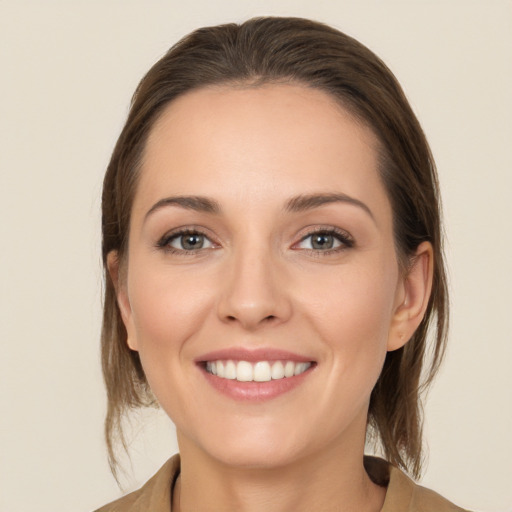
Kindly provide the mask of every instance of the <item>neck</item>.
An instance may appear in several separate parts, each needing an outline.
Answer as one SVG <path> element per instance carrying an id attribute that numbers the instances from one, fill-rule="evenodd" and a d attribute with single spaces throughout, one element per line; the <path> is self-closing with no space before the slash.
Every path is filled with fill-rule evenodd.
<path id="1" fill-rule="evenodd" d="M 175 488 L 172 512 L 189 512 L 194 511 L 209 512 L 220 511 L 258 512 L 271 510 L 277 512 L 304 512 L 314 510 L 342 512 L 346 511 L 377 512 L 381 510 L 385 496 L 385 489 L 373 483 L 364 469 L 363 462 L 364 439 L 357 447 L 340 439 L 336 446 L 292 462 L 286 465 L 262 469 L 230 466 L 210 457 L 178 434 L 182 464 L 180 477 Z"/>

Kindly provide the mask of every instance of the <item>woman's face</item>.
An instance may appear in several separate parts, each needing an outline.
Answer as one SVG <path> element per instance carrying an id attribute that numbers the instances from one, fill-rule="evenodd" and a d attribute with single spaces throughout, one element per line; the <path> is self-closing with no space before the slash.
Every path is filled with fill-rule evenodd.
<path id="1" fill-rule="evenodd" d="M 190 449 L 228 464 L 261 467 L 283 464 L 316 454 L 363 446 L 370 394 L 382 367 L 387 350 L 400 345 L 396 316 L 407 293 L 398 266 L 393 237 L 391 207 L 378 174 L 375 137 L 323 92 L 293 85 L 271 85 L 254 88 L 208 87 L 185 95 L 170 104 L 152 130 L 144 154 L 141 175 L 133 205 L 126 273 L 118 295 L 130 347 L 138 351 L 152 391 L 177 427 L 181 450 Z"/>

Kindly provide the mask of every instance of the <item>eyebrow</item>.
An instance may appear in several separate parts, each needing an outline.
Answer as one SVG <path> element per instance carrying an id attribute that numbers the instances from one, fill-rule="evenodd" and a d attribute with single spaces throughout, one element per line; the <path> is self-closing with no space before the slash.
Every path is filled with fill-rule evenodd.
<path id="1" fill-rule="evenodd" d="M 218 202 L 212 199 L 202 196 L 174 196 L 172 197 L 168 197 L 160 200 L 149 209 L 145 216 L 145 220 L 153 213 L 158 210 L 168 206 L 177 206 L 186 209 L 205 213 L 218 214 L 222 211 Z"/>
<path id="2" fill-rule="evenodd" d="M 321 193 L 319 194 L 300 195 L 291 199 L 286 203 L 285 210 L 291 212 L 301 212 L 316 208 L 325 205 L 333 203 L 347 203 L 358 207 L 365 211 L 374 221 L 375 219 L 373 213 L 365 203 L 348 195 L 340 193 Z"/>
<path id="3" fill-rule="evenodd" d="M 298 195 L 288 200 L 285 205 L 284 211 L 295 213 L 303 212 L 329 204 L 336 203 L 347 203 L 359 207 L 369 215 L 375 221 L 373 214 L 369 207 L 363 202 L 346 194 L 338 193 L 315 193 L 317 194 Z M 221 208 L 219 204 L 216 200 L 203 196 L 172 196 L 160 200 L 149 209 L 145 216 L 145 220 L 156 211 L 169 206 L 177 206 L 184 209 L 213 214 L 221 214 Z"/>

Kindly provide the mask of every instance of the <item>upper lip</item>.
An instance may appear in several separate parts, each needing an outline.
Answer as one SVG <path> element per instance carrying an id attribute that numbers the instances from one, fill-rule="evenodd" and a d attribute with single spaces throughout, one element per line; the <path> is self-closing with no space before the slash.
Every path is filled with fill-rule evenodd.
<path id="1" fill-rule="evenodd" d="M 209 352 L 196 358 L 195 363 L 203 363 L 208 361 L 229 360 L 253 362 L 264 361 L 282 361 L 305 362 L 313 362 L 312 358 L 288 351 L 271 348 L 248 349 L 239 347 L 233 347 Z"/>

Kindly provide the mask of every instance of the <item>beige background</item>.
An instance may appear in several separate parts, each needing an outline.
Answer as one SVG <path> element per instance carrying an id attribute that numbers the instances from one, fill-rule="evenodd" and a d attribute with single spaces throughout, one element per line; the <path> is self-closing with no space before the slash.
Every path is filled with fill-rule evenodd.
<path id="1" fill-rule="evenodd" d="M 104 399 L 98 353 L 101 289 L 99 246 L 99 199 L 103 170 L 127 112 L 128 101 L 141 75 L 177 39 L 197 26 L 243 20 L 257 14 L 298 15 L 326 21 L 366 43 L 388 63 L 401 81 L 427 133 L 438 163 L 444 194 L 453 308 L 451 343 L 446 363 L 428 401 L 426 434 L 431 456 L 422 481 L 463 506 L 479 511 L 512 512 L 512 371 L 512 2 L 492 0 L 402 1 L 282 0 L 237 1 L 233 0 L 147 1 L 47 1 L 0 0 L 0 238 L 1 242 L 0 265 L 0 510 L 5 512 L 88 511 L 116 497 L 119 492 L 109 473 L 102 437 Z M 142 415 L 146 428 L 134 423 L 133 471 L 125 480 L 128 489 L 141 484 L 175 449 L 172 429 L 161 413 Z"/>

